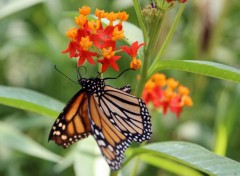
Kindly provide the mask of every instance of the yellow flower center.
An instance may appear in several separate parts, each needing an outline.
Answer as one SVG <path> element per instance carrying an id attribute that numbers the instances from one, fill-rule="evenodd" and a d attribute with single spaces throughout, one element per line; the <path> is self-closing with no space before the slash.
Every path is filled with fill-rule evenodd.
<path id="1" fill-rule="evenodd" d="M 145 89 L 147 92 L 151 92 L 156 85 L 152 80 L 148 80 L 146 84 L 145 85 Z"/>
<path id="2" fill-rule="evenodd" d="M 84 7 L 83 5 L 83 7 L 79 9 L 79 14 L 83 15 L 84 16 L 88 16 L 86 15 L 90 14 L 91 10 L 90 7 L 89 7 L 85 5 Z"/>
<path id="3" fill-rule="evenodd" d="M 140 60 L 135 58 L 133 58 L 130 64 L 130 68 L 136 70 L 138 70 L 141 66 L 142 64 Z"/>
<path id="4" fill-rule="evenodd" d="M 91 47 L 93 43 L 92 40 L 91 42 L 88 36 L 86 37 L 82 37 L 80 42 L 80 46 L 82 47 L 84 51 L 88 51 L 89 47 Z"/>
<path id="5" fill-rule="evenodd" d="M 169 88 L 165 90 L 164 93 L 166 100 L 170 100 L 176 96 L 177 95 L 176 92 L 175 92 L 170 88 Z"/>
<path id="6" fill-rule="evenodd" d="M 123 12 L 119 12 L 118 15 L 118 19 L 120 20 L 119 24 L 122 24 L 122 21 L 126 21 L 128 19 L 129 15 L 124 11 Z"/>
<path id="7" fill-rule="evenodd" d="M 80 15 L 77 17 L 75 17 L 75 21 L 77 25 L 78 25 L 80 29 L 83 29 L 83 27 L 87 20 L 86 16 Z"/>
<path id="8" fill-rule="evenodd" d="M 99 29 L 100 25 L 100 21 L 99 20 L 95 21 L 93 20 L 88 22 L 88 27 L 92 30 L 92 34 L 96 34 L 97 33 L 97 29 Z"/>
<path id="9" fill-rule="evenodd" d="M 187 95 L 185 95 L 182 97 L 181 104 L 183 106 L 192 106 L 193 104 L 191 97 Z"/>
<path id="10" fill-rule="evenodd" d="M 124 37 L 124 31 L 122 30 L 118 30 L 118 27 L 115 27 L 112 36 L 113 34 L 112 39 L 113 41 L 120 40 Z"/>
<path id="11" fill-rule="evenodd" d="M 181 85 L 178 87 L 178 91 L 180 95 L 187 95 L 191 92 L 190 91 L 187 87 Z"/>
<path id="12" fill-rule="evenodd" d="M 77 29 L 76 28 L 72 28 L 70 29 L 66 32 L 66 36 L 72 40 L 76 40 L 75 39 L 77 35 Z"/>
<path id="13" fill-rule="evenodd" d="M 172 78 L 170 78 L 167 80 L 167 84 L 169 88 L 173 89 L 177 87 L 179 83 Z"/>
<path id="14" fill-rule="evenodd" d="M 106 17 L 109 21 L 109 26 L 113 26 L 113 21 L 115 21 L 117 19 L 118 15 L 117 13 L 111 12 L 109 13 L 107 13 Z"/>
<path id="15" fill-rule="evenodd" d="M 115 53 L 116 52 L 112 51 L 112 47 L 107 48 L 109 49 L 105 48 L 102 49 L 103 55 L 103 57 L 109 59 L 115 55 Z"/>
<path id="16" fill-rule="evenodd" d="M 96 9 L 95 12 L 95 16 L 98 17 L 99 21 L 101 18 L 105 18 L 106 16 L 106 14 L 104 10 L 102 10 Z"/>
<path id="17" fill-rule="evenodd" d="M 165 86 L 167 81 L 166 80 L 166 76 L 165 75 L 160 73 L 158 73 L 154 74 L 151 78 L 156 84 L 157 86 L 161 87 Z"/>

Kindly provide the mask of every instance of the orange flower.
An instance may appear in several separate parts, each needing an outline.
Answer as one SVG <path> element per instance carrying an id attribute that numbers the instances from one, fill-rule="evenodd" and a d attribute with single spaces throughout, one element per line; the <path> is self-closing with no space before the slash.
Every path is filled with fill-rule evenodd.
<path id="1" fill-rule="evenodd" d="M 102 19 L 100 18 L 105 18 L 106 16 L 106 14 L 104 10 L 102 10 L 96 9 L 95 12 L 96 18 L 97 16 L 100 21 Z"/>
<path id="2" fill-rule="evenodd" d="M 115 56 L 115 52 L 113 50 L 112 52 L 112 47 L 108 48 L 107 50 L 107 48 L 103 48 L 102 50 L 104 58 L 102 60 L 98 60 L 99 63 L 102 63 L 102 72 L 105 72 L 110 65 L 114 70 L 119 71 L 119 68 L 116 62 L 119 58 L 120 59 L 121 56 Z"/>
<path id="3" fill-rule="evenodd" d="M 129 15 L 124 11 L 125 12 L 118 12 L 117 16 L 120 21 L 119 24 L 122 24 L 122 21 L 126 21 L 128 19 Z"/>
<path id="4" fill-rule="evenodd" d="M 191 97 L 189 96 L 190 90 L 186 87 L 182 85 L 179 85 L 178 81 L 172 78 L 166 79 L 166 77 L 164 74 L 156 73 L 146 82 L 143 93 L 142 97 L 144 101 L 148 104 L 148 103 L 152 102 L 154 108 L 162 108 L 163 114 L 166 114 L 168 110 L 176 114 L 177 118 L 178 117 L 182 111 L 183 107 L 188 107 L 193 105 L 193 103 Z"/>
<path id="5" fill-rule="evenodd" d="M 109 26 L 113 26 L 113 21 L 115 21 L 117 19 L 118 15 L 117 13 L 111 12 L 109 13 L 108 14 L 107 12 L 106 17 L 109 21 Z"/>
<path id="6" fill-rule="evenodd" d="M 141 66 L 142 65 L 140 60 L 136 58 L 137 54 L 139 48 L 144 45 L 144 43 L 138 44 L 137 40 L 136 42 L 133 43 L 130 47 L 128 46 L 121 46 L 121 49 L 125 52 L 132 57 L 132 62 L 130 64 L 130 68 L 132 68 L 136 70 L 140 68 Z"/>
<path id="7" fill-rule="evenodd" d="M 130 64 L 130 68 L 136 70 L 138 70 L 141 66 L 142 64 L 140 60 L 135 58 L 133 58 Z"/>
<path id="8" fill-rule="evenodd" d="M 69 53 L 69 58 L 78 57 L 78 66 L 81 66 L 87 60 L 91 64 L 99 63 L 102 64 L 102 72 L 105 72 L 109 66 L 113 68 L 117 72 L 119 69 L 117 62 L 121 57 L 116 55 L 116 53 L 125 52 L 129 53 L 133 59 L 130 64 L 130 67 L 134 69 L 139 69 L 141 66 L 141 61 L 136 58 L 137 52 L 138 50 L 143 44 L 138 45 L 138 42 L 134 42 L 130 47 L 123 46 L 123 50 L 116 49 L 116 41 L 124 39 L 124 32 L 122 22 L 128 19 L 128 15 L 126 12 L 122 12 L 114 13 L 115 12 L 106 13 L 105 11 L 97 9 L 95 11 L 95 15 L 98 19 L 89 21 L 88 16 L 91 11 L 90 7 L 84 6 L 79 9 L 79 16 L 75 17 L 75 23 L 77 24 L 78 28 L 71 28 L 66 34 L 70 41 L 67 49 L 63 50 L 62 53 Z M 101 19 L 106 17 L 109 21 L 109 25 L 103 25 Z M 118 18 L 120 22 L 115 25 L 114 24 Z"/>
<path id="9" fill-rule="evenodd" d="M 72 28 L 70 29 L 66 32 L 66 36 L 72 40 L 76 40 L 75 39 L 77 35 L 77 29 L 76 28 Z"/>
<path id="10" fill-rule="evenodd" d="M 85 24 L 86 24 L 87 20 L 86 16 L 80 15 L 77 17 L 75 17 L 75 20 L 76 24 L 81 28 L 79 29 L 83 29 Z"/>
<path id="11" fill-rule="evenodd" d="M 83 7 L 79 9 L 79 14 L 84 15 L 82 16 L 86 16 L 90 14 L 91 12 L 91 11 L 90 7 L 89 7 L 85 5 L 84 7 L 83 5 Z"/>
<path id="12" fill-rule="evenodd" d="M 155 82 L 157 86 L 162 87 L 166 85 L 167 81 L 166 80 L 166 76 L 163 74 L 159 73 L 155 73 L 151 78 L 151 80 Z"/>

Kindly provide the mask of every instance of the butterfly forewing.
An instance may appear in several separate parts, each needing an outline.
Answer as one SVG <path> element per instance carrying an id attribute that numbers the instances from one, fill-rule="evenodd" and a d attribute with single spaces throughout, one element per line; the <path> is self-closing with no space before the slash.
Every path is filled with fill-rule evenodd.
<path id="1" fill-rule="evenodd" d="M 53 140 L 54 141 L 59 145 L 63 146 L 65 148 L 77 141 L 84 138 L 88 136 L 91 132 L 90 120 L 88 116 L 88 107 L 87 94 L 82 91 L 80 91 L 70 100 L 54 123 L 50 133 L 49 136 L 49 140 Z"/>

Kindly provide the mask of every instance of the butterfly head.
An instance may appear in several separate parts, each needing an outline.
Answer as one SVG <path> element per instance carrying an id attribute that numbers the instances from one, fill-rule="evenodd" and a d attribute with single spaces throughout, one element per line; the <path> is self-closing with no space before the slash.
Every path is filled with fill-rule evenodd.
<path id="1" fill-rule="evenodd" d="M 85 78 L 81 78 L 79 81 L 79 83 L 85 91 L 91 94 L 94 93 L 102 93 L 103 91 L 103 87 L 104 89 L 105 84 L 104 80 L 99 78 L 88 78 L 90 79 Z"/>

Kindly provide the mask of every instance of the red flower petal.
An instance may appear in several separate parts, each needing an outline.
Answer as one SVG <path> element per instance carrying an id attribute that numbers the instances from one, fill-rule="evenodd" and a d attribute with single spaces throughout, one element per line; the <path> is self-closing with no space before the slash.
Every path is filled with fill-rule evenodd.
<path id="1" fill-rule="evenodd" d="M 62 51 L 62 53 L 66 53 L 69 52 L 69 57 L 72 58 L 72 57 L 76 57 L 76 51 L 78 51 L 80 47 L 78 43 L 73 41 L 71 41 L 68 46 L 68 48 Z"/>
<path id="2" fill-rule="evenodd" d="M 132 44 L 129 48 L 129 46 L 121 46 L 121 49 L 127 53 L 132 57 L 136 57 L 137 53 L 139 48 L 145 44 L 143 43 L 142 43 L 138 45 L 138 42 L 137 41 L 133 43 Z"/>
<path id="3" fill-rule="evenodd" d="M 95 64 L 95 63 L 92 57 L 97 55 L 97 54 L 93 52 L 86 51 L 80 50 L 82 51 L 78 54 L 80 55 L 78 62 L 78 66 L 80 66 L 85 62 L 86 58 L 87 60 L 90 64 Z"/>
<path id="4" fill-rule="evenodd" d="M 105 58 L 101 60 L 98 60 L 98 62 L 102 64 L 102 73 L 106 71 L 108 67 L 108 63 L 106 58 Z"/>
<path id="5" fill-rule="evenodd" d="M 114 57 L 109 58 L 111 59 L 105 58 L 97 61 L 100 63 L 102 63 L 102 73 L 106 71 L 109 66 L 110 65 L 114 70 L 119 71 L 119 68 L 116 62 L 119 58 L 120 59 L 121 56 L 112 56 Z"/>

